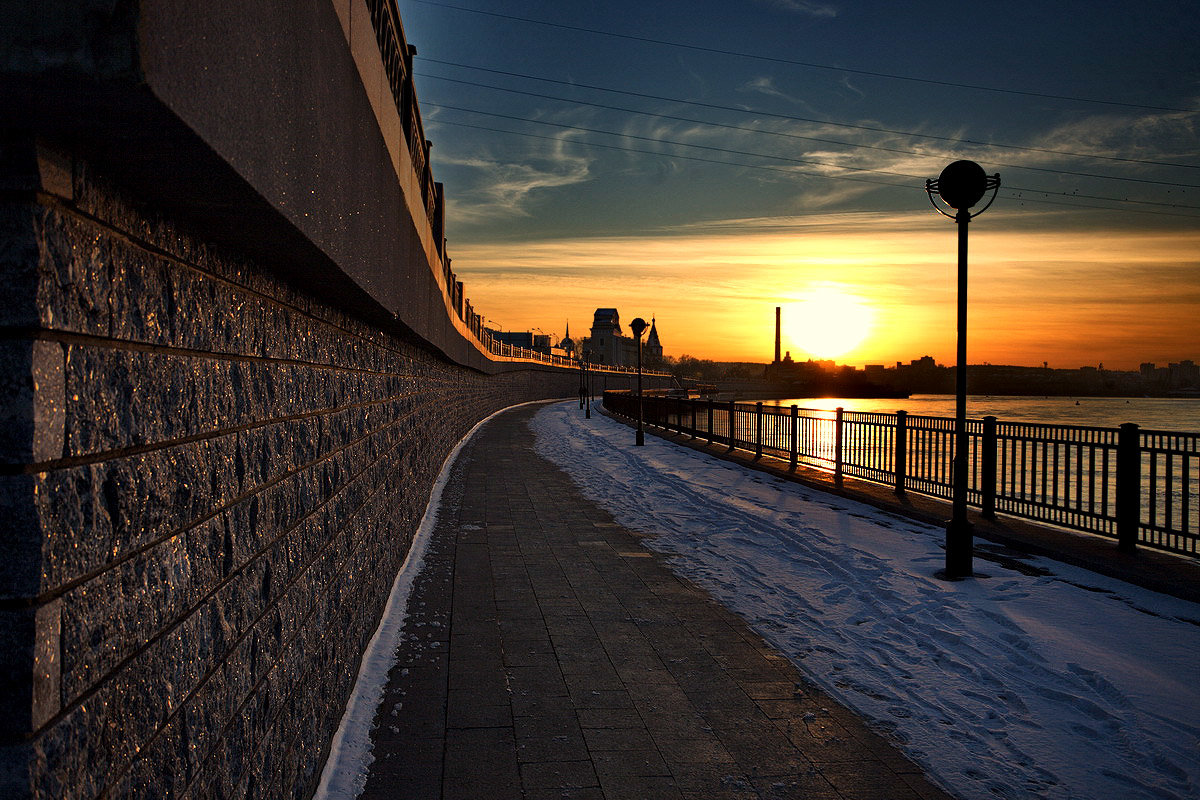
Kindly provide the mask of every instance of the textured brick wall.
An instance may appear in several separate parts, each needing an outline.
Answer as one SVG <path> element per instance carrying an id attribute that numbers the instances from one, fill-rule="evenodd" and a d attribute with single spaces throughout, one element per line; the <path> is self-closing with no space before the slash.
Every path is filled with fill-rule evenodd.
<path id="1" fill-rule="evenodd" d="M 289 286 L 287 264 L 257 264 L 191 236 L 184 225 L 138 210 L 81 163 L 41 161 L 37 191 L 9 191 L 0 207 L 0 275 L 3 375 L 0 385 L 0 503 L 7 527 L 0 545 L 0 795 L 51 797 L 306 797 L 312 790 L 358 664 L 449 448 L 480 418 L 515 401 L 575 394 L 574 373 L 522 370 L 489 376 L 438 360 L 399 332 L 386 333 L 321 302 L 321 286 Z"/>

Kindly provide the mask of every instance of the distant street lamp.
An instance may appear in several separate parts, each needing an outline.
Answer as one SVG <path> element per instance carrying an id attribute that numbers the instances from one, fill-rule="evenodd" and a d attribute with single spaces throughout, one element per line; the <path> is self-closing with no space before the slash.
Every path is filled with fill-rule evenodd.
<path id="1" fill-rule="evenodd" d="M 955 220 L 958 230 L 957 346 L 955 442 L 954 448 L 952 517 L 947 527 L 946 542 L 946 568 L 938 575 L 952 580 L 971 576 L 973 572 L 972 552 L 973 546 L 971 529 L 967 517 L 968 471 L 968 440 L 966 428 L 967 314 L 967 273 L 968 222 L 986 210 L 993 202 L 1000 186 L 999 173 L 989 177 L 980 165 L 968 160 L 958 160 L 945 167 L 936 180 L 927 180 L 925 186 L 932 205 L 940 213 Z M 980 210 L 972 214 L 969 210 L 979 202 L 990 189 L 992 196 Z M 946 213 L 933 198 L 936 193 L 946 206 L 956 210 L 955 214 Z"/>
<path id="2" fill-rule="evenodd" d="M 585 413 L 585 419 L 591 419 L 591 412 L 590 414 L 592 399 L 590 369 L 590 350 L 586 349 L 582 351 L 584 375 L 584 389 L 586 398 Z"/>
<path id="3" fill-rule="evenodd" d="M 579 407 L 582 411 L 585 406 L 586 391 L 585 384 L 585 367 L 582 355 L 578 357 L 579 373 L 579 382 L 578 386 L 579 400 Z"/>
<path id="4" fill-rule="evenodd" d="M 640 317 L 634 319 L 630 324 L 630 328 L 634 333 L 637 340 L 637 428 L 635 442 L 635 446 L 644 446 L 643 414 L 642 391 L 642 334 L 649 325 Z"/>

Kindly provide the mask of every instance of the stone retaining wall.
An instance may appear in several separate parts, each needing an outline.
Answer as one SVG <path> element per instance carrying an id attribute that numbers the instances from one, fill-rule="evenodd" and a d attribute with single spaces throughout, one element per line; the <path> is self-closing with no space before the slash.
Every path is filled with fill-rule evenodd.
<path id="1" fill-rule="evenodd" d="M 7 797 L 305 797 L 311 794 L 359 663 L 446 455 L 478 419 L 515 402 L 576 394 L 577 374 L 550 368 L 520 368 L 489 375 L 444 361 L 403 329 L 385 330 L 323 301 L 321 285 L 291 285 L 288 263 L 267 263 L 206 243 L 183 224 L 143 210 L 78 160 L 7 146 L 0 220 L 3 356 L 0 500 L 7 528 L 0 547 L 0 737 L 0 795 Z"/>

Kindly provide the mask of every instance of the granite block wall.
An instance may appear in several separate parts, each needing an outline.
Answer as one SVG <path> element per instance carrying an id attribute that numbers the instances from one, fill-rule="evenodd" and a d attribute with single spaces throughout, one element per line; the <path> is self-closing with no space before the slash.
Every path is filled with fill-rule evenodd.
<path id="1" fill-rule="evenodd" d="M 326 305 L 319 285 L 293 285 L 287 263 L 265 263 L 208 243 L 186 223 L 149 210 L 79 158 L 39 159 L 5 177 L 0 205 L 0 509 L 6 524 L 0 544 L 0 793 L 5 797 L 306 797 L 311 794 L 358 665 L 447 453 L 477 421 L 500 408 L 529 399 L 575 396 L 577 375 L 552 368 L 525 368 L 486 374 L 441 360 L 409 333 L 373 327 L 353 310 Z"/>

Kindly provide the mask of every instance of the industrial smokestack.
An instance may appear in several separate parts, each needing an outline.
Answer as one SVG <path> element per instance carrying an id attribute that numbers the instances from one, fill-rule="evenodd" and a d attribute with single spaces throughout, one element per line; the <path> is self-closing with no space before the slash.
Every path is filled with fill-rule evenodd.
<path id="1" fill-rule="evenodd" d="M 781 318 L 781 308 L 777 306 L 776 311 L 775 342 L 774 363 L 778 364 L 781 360 L 781 328 L 780 324 Z"/>

